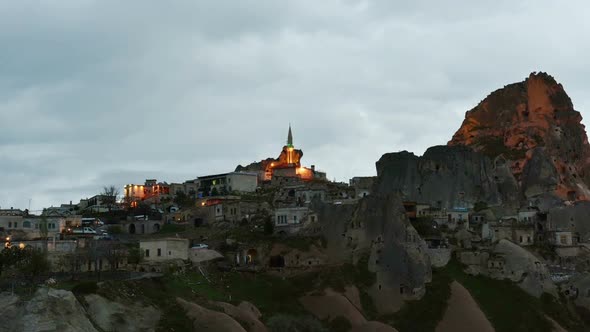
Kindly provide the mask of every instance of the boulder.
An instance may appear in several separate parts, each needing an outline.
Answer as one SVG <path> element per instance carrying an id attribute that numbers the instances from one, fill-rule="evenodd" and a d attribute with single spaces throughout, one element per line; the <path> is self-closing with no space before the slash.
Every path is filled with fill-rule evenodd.
<path id="1" fill-rule="evenodd" d="M 38 289 L 30 300 L 25 301 L 16 296 L 8 294 L 4 294 L 0 295 L 0 317 L 2 317 L 2 324 L 0 324 L 0 331 L 47 332 L 74 332 L 78 331 L 85 332 L 95 332 L 97 331 L 86 315 L 84 309 L 73 294 L 69 291 L 43 287 Z"/>
<path id="2" fill-rule="evenodd" d="M 197 304 L 186 301 L 177 297 L 177 301 L 181 307 L 185 310 L 188 317 L 194 321 L 194 331 L 208 331 L 231 332 L 246 332 L 246 330 L 235 320 L 227 314 L 207 309 Z"/>
<path id="3" fill-rule="evenodd" d="M 161 312 L 155 307 L 138 303 L 130 303 L 127 301 L 118 302 L 109 300 L 99 295 L 91 294 L 84 297 L 87 304 L 87 310 L 88 314 L 94 323 L 104 331 L 132 332 L 135 331 L 155 331 L 161 316 Z"/>

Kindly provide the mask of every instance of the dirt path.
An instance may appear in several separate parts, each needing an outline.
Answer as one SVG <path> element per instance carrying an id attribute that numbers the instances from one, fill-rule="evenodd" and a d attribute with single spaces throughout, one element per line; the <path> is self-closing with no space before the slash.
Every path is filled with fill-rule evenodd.
<path id="1" fill-rule="evenodd" d="M 491 324 L 470 294 L 462 285 L 455 281 L 451 285 L 451 296 L 448 303 L 448 306 L 443 319 L 436 328 L 436 332 L 470 332 L 474 331 L 483 332 L 493 332 L 495 331 Z"/>

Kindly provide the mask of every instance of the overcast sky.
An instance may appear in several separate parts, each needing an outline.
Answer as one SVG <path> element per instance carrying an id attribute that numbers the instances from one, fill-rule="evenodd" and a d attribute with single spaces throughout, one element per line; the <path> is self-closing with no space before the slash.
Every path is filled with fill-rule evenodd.
<path id="1" fill-rule="evenodd" d="M 327 172 L 329 178 L 345 182 L 354 175 L 375 175 L 375 163 L 383 153 L 407 150 L 421 155 L 429 146 L 446 144 L 463 120 L 464 113 L 496 88 L 525 79 L 531 71 L 547 71 L 562 83 L 583 117 L 590 118 L 590 73 L 589 8 L 587 1 L 491 1 L 420 1 L 247 0 L 239 1 L 147 1 L 93 0 L 27 1 L 0 1 L 0 202 L 0 207 L 27 208 L 31 198 L 33 210 L 92 196 L 109 184 L 143 183 L 146 177 L 174 183 L 213 173 L 232 171 L 237 165 L 277 156 L 286 140 L 288 124 L 292 123 L 295 145 L 304 151 L 303 163 Z"/>

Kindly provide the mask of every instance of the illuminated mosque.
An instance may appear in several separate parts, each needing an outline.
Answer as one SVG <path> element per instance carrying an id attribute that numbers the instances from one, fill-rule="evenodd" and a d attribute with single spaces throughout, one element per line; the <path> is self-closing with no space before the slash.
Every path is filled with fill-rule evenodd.
<path id="1" fill-rule="evenodd" d="M 239 166 L 236 171 L 259 171 L 259 180 L 264 181 L 270 181 L 274 178 L 279 177 L 287 177 L 298 178 L 305 181 L 318 180 L 326 180 L 326 175 L 324 172 L 316 171 L 314 164 L 309 168 L 301 166 L 301 159 L 304 153 L 299 149 L 295 149 L 293 142 L 293 136 L 291 126 L 289 126 L 286 145 L 283 148 L 278 158 L 276 159 L 271 158 L 264 160 L 259 163 L 255 163 L 245 167 Z"/>

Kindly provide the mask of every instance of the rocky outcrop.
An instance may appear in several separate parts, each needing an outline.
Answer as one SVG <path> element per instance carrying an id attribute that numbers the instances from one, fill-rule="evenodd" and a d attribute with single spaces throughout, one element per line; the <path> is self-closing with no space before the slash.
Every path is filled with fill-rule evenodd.
<path id="1" fill-rule="evenodd" d="M 84 296 L 87 306 L 87 311 L 93 322 L 104 331 L 132 332 L 137 331 L 155 331 L 161 316 L 161 312 L 155 307 L 138 303 L 128 303 L 126 300 L 121 303 L 109 300 L 101 296 L 94 294 Z"/>
<path id="2" fill-rule="evenodd" d="M 554 78 L 545 73 L 532 73 L 525 81 L 508 85 L 492 93 L 474 108 L 466 113 L 465 120 L 449 142 L 448 146 L 467 146 L 492 158 L 503 156 L 509 163 L 511 171 L 522 186 L 520 191 L 528 198 L 544 192 L 552 192 L 564 199 L 586 199 L 590 197 L 590 149 L 580 113 L 574 110 L 572 102 L 561 85 L 556 82 Z"/>
<path id="3" fill-rule="evenodd" d="M 340 317 L 344 318 L 349 321 L 352 327 L 352 331 L 363 331 L 396 332 L 397 330 L 392 327 L 376 321 L 367 321 L 357 306 L 356 306 L 345 296 L 331 289 L 325 289 L 323 295 L 308 295 L 299 299 L 300 303 L 310 312 L 315 316 L 321 320 L 330 321 Z"/>
<path id="4" fill-rule="evenodd" d="M 510 241 L 502 239 L 492 248 L 491 252 L 485 251 L 463 251 L 458 253 L 458 257 L 461 262 L 467 266 L 466 272 L 473 275 L 481 274 L 499 280 L 509 280 L 515 283 L 526 292 L 536 297 L 540 297 L 545 292 L 553 295 L 557 295 L 557 289 L 554 283 L 551 281 L 550 274 L 545 264 L 529 251 Z"/>
<path id="5" fill-rule="evenodd" d="M 404 212 L 400 197 L 394 194 L 381 195 L 376 193 L 361 199 L 358 205 L 337 205 L 325 204 L 314 208 L 318 213 L 318 218 L 322 224 L 322 231 L 328 242 L 327 252 L 337 252 L 338 256 L 330 257 L 340 257 L 344 260 L 353 256 L 353 262 L 367 262 L 359 259 L 368 256 L 368 270 L 376 275 L 375 283 L 367 290 L 381 313 L 389 313 L 397 311 L 402 305 L 405 300 L 419 298 L 423 295 L 426 283 L 431 281 L 431 268 L 430 261 L 426 253 L 427 246 L 409 222 Z"/>
<path id="6" fill-rule="evenodd" d="M 430 148 L 420 157 L 406 151 L 384 154 L 376 164 L 378 177 L 373 191 L 383 194 L 399 192 L 405 200 L 427 203 L 434 207 L 449 208 L 457 206 L 473 206 L 476 202 L 483 201 L 490 205 L 509 204 L 517 204 L 518 198 L 518 186 L 503 158 L 493 161 L 485 155 L 463 146 L 436 146 Z"/>
<path id="7" fill-rule="evenodd" d="M 83 308 L 72 293 L 68 291 L 48 288 L 40 288 L 29 301 L 25 301 L 16 296 L 8 294 L 4 294 L 0 295 L 0 317 L 2 317 L 2 322 L 0 325 L 0 331 L 47 332 L 96 332 L 96 329 L 88 318 Z"/>
<path id="8" fill-rule="evenodd" d="M 264 332 L 268 331 L 265 325 L 260 322 L 261 314 L 259 310 L 252 304 L 248 302 L 242 302 L 237 306 L 228 303 L 222 302 L 213 302 L 212 304 L 222 309 L 225 313 L 238 321 L 242 322 L 242 323 L 248 332 Z"/>
<path id="9" fill-rule="evenodd" d="M 557 289 L 551 280 L 549 272 L 544 263 L 540 262 L 539 259 L 527 250 L 512 242 L 507 240 L 501 240 L 494 248 L 493 252 L 503 258 L 504 263 L 502 268 L 493 268 L 488 270 L 490 276 L 497 279 L 508 279 L 517 283 L 524 290 L 528 293 L 539 298 L 545 292 L 555 295 L 557 295 Z"/>
<path id="10" fill-rule="evenodd" d="M 177 301 L 182 308 L 186 311 L 187 316 L 194 321 L 194 331 L 198 331 L 241 332 L 246 332 L 246 330 L 235 320 L 227 314 L 207 309 L 197 304 L 186 301 L 177 297 Z"/>

